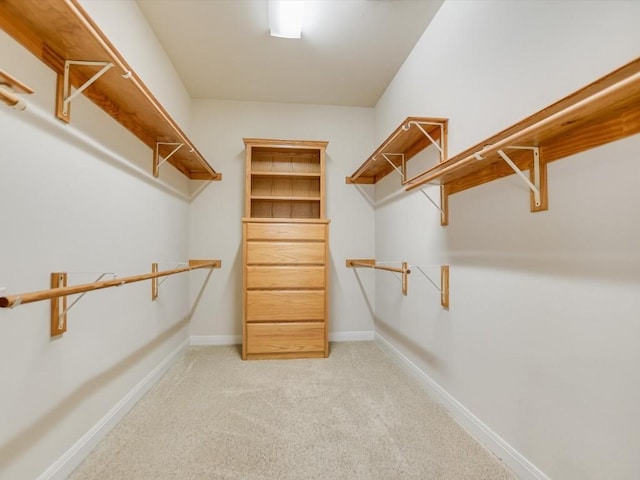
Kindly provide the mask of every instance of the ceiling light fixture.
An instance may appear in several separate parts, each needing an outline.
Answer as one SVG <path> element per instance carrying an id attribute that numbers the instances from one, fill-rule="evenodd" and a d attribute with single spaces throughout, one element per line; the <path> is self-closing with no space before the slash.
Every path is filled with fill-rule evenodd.
<path id="1" fill-rule="evenodd" d="M 269 0 L 269 10 L 270 32 L 271 36 L 286 38 L 301 38 L 302 23 L 304 0 Z"/>

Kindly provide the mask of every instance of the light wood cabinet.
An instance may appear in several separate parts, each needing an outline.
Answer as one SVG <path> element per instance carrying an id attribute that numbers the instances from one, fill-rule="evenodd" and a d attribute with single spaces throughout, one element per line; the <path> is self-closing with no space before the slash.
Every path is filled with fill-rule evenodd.
<path id="1" fill-rule="evenodd" d="M 325 219 L 324 168 L 326 142 L 245 139 L 246 161 L 245 217 L 243 221 L 243 359 L 328 357 L 328 299 L 327 290 L 328 228 L 329 220 Z"/>

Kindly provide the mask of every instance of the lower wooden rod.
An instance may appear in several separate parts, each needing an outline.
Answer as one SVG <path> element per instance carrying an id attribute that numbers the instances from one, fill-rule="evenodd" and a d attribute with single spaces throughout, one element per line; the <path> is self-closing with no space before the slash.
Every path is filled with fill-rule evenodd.
<path id="1" fill-rule="evenodd" d="M 109 288 L 151 279 L 180 273 L 203 268 L 221 268 L 221 260 L 195 260 L 189 262 L 189 266 L 163 271 L 103 281 L 71 286 L 56 288 L 40 291 L 10 296 L 0 297 L 0 308 L 11 308 L 19 305 L 71 295 L 95 290 Z"/>
<path id="2" fill-rule="evenodd" d="M 354 261 L 350 261 L 348 266 L 355 267 L 360 267 L 371 268 L 381 270 L 389 271 L 402 274 L 410 274 L 411 270 L 407 268 L 400 268 L 384 266 L 384 265 L 371 264 L 363 262 Z"/>

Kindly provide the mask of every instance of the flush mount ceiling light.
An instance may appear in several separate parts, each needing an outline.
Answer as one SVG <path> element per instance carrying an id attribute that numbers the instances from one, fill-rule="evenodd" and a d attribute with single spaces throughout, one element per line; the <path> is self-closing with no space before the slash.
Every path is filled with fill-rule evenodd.
<path id="1" fill-rule="evenodd" d="M 271 36 L 286 38 L 301 38 L 302 23 L 304 0 L 269 0 L 269 10 L 270 32 Z"/>

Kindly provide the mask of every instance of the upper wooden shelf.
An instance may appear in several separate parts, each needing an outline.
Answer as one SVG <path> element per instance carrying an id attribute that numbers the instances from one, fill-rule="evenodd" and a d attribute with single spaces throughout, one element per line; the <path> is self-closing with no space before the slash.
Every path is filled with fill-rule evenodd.
<path id="1" fill-rule="evenodd" d="M 408 117 L 373 153 L 351 176 L 346 178 L 346 184 L 374 184 L 396 169 L 406 175 L 406 162 L 424 149 L 435 144 L 440 151 L 440 158 L 445 159 L 447 155 L 447 139 L 448 119 L 425 117 Z M 403 178 L 403 184 L 409 179 Z"/>
<path id="2" fill-rule="evenodd" d="M 76 0 L 0 0 L 0 27 L 58 74 L 58 117 L 69 122 L 69 113 L 63 116 L 60 98 L 64 100 L 63 81 L 66 61 L 97 62 L 108 62 L 114 65 L 81 92 L 153 150 L 155 159 L 160 155 L 191 180 L 221 180 L 221 175 L 211 167 L 122 57 Z M 79 89 L 101 69 L 93 65 L 75 64 L 68 69 L 71 86 Z M 183 144 L 175 153 L 170 154 L 179 144 Z M 158 170 L 154 161 L 154 173 Z"/>
<path id="3" fill-rule="evenodd" d="M 410 190 L 426 183 L 436 182 L 445 186 L 449 195 L 514 173 L 514 169 L 504 161 L 503 154 L 507 154 L 520 170 L 531 169 L 533 160 L 531 153 L 533 147 L 538 147 L 541 169 L 548 163 L 640 132 L 640 57 L 512 126 L 419 174 L 405 186 Z M 546 169 L 541 182 L 545 183 Z M 523 150 L 516 147 L 528 147 Z"/>

